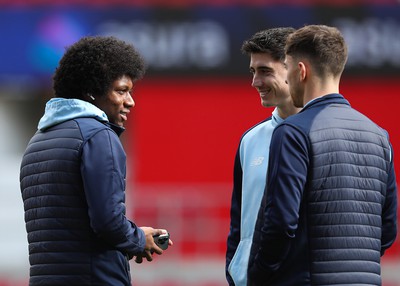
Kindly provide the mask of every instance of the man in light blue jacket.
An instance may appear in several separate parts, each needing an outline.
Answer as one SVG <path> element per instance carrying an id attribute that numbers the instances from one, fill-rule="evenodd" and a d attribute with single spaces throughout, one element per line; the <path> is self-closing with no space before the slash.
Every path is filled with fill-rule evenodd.
<path id="1" fill-rule="evenodd" d="M 275 108 L 271 116 L 246 131 L 242 137 L 237 152 L 234 165 L 234 183 L 232 197 L 230 230 L 227 241 L 226 266 L 226 277 L 229 285 L 247 285 L 247 270 L 255 223 L 266 183 L 266 175 L 268 166 L 269 148 L 272 133 L 275 127 L 286 118 L 300 110 L 293 105 L 286 80 L 287 72 L 283 64 L 285 55 L 284 50 L 287 36 L 295 30 L 293 28 L 285 27 L 264 30 L 256 33 L 248 40 L 243 43 L 242 52 L 250 57 L 250 71 L 253 77 L 252 85 L 259 93 L 262 106 Z"/>

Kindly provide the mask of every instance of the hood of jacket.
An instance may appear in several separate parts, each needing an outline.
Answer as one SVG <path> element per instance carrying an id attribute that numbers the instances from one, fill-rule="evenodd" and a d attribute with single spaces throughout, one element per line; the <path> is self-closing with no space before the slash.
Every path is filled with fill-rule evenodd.
<path id="1" fill-rule="evenodd" d="M 44 130 L 50 127 L 69 120 L 77 118 L 88 117 L 94 118 L 102 122 L 108 122 L 108 118 L 106 114 L 100 109 L 94 105 L 85 101 L 77 99 L 53 98 L 46 103 L 45 112 L 43 116 L 40 120 L 38 124 L 38 130 Z"/>

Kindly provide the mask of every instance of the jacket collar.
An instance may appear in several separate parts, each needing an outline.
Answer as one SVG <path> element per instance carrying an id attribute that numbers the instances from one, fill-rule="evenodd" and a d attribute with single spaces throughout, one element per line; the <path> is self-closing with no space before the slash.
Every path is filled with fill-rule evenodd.
<path id="1" fill-rule="evenodd" d="M 279 124 L 285 120 L 283 119 L 279 116 L 278 109 L 279 108 L 275 108 L 273 112 L 272 111 L 272 116 L 271 120 L 272 120 L 271 122 L 273 127 L 275 127 Z"/>
<path id="2" fill-rule="evenodd" d="M 312 108 L 316 106 L 330 104 L 335 103 L 349 105 L 350 107 L 350 103 L 343 97 L 343 95 L 336 93 L 331 93 L 333 94 L 328 94 L 321 97 L 316 98 L 308 102 L 303 108 L 300 112 L 302 112 L 305 110 Z"/>
<path id="3" fill-rule="evenodd" d="M 108 122 L 105 124 L 112 129 L 117 135 L 118 136 L 120 136 L 125 130 L 125 128 L 115 124 Z"/>

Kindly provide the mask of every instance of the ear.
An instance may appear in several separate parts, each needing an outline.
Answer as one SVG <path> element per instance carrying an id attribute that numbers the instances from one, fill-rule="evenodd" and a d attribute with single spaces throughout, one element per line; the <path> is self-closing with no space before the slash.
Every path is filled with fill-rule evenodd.
<path id="1" fill-rule="evenodd" d="M 307 70 L 306 66 L 303 62 L 299 62 L 298 64 L 299 72 L 299 79 L 300 81 L 304 81 L 307 75 Z"/>

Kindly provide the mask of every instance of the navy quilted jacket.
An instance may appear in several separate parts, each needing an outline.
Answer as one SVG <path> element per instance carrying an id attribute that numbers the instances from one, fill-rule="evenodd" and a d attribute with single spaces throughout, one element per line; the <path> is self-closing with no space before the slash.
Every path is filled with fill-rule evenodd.
<path id="1" fill-rule="evenodd" d="M 130 279 L 128 258 L 143 251 L 145 243 L 144 233 L 125 217 L 125 194 L 126 156 L 117 134 L 123 130 L 119 127 L 110 125 L 104 113 L 89 103 L 77 100 L 55 98 L 49 101 L 46 106 L 46 112 L 39 124 L 39 129 L 30 141 L 21 162 L 20 184 L 24 204 L 26 227 L 28 233 L 30 270 L 30 285 L 131 285 Z"/>
<path id="2" fill-rule="evenodd" d="M 271 143 L 268 182 L 257 222 L 249 263 L 249 285 L 381 285 L 380 257 L 395 241 L 397 230 L 397 191 L 391 147 L 386 132 L 363 115 L 351 108 L 348 102 L 339 94 L 330 94 L 311 102 L 299 113 L 289 118 L 275 129 Z"/>

